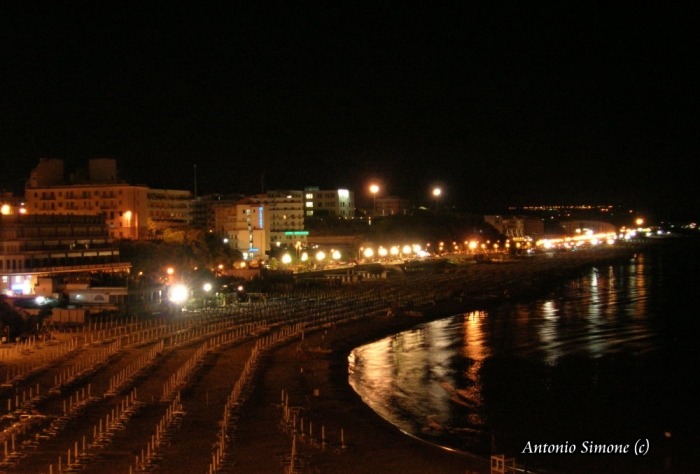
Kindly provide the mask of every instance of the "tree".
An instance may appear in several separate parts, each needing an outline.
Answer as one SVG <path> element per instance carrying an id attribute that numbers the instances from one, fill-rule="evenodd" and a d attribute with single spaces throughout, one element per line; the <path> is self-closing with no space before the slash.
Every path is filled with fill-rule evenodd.
<path id="1" fill-rule="evenodd" d="M 122 259 L 132 264 L 132 275 L 140 275 L 147 281 L 158 281 L 164 274 L 165 269 L 169 267 L 175 267 L 185 272 L 201 274 L 205 272 L 215 273 L 218 266 L 222 265 L 227 268 L 231 268 L 236 261 L 242 258 L 241 253 L 227 246 L 218 237 L 196 230 L 191 231 L 175 231 L 165 232 L 163 241 L 139 241 L 123 240 L 119 242 L 120 252 Z"/>

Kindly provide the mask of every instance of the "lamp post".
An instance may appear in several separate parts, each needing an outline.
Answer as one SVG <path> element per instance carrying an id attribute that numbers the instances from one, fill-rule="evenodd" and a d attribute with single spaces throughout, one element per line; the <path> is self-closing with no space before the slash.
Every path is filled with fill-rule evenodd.
<path id="1" fill-rule="evenodd" d="M 286 253 L 282 256 L 281 260 L 282 264 L 286 267 L 292 262 L 292 260 L 291 256 L 287 253 Z"/>
<path id="2" fill-rule="evenodd" d="M 211 283 L 205 283 L 203 286 L 204 293 L 203 298 L 203 309 L 207 309 L 208 305 L 208 298 L 210 293 L 212 289 L 212 287 Z"/>
<path id="3" fill-rule="evenodd" d="M 321 251 L 318 251 L 315 256 L 317 261 L 319 265 L 322 265 L 326 257 L 326 256 L 325 252 Z"/>
<path id="4" fill-rule="evenodd" d="M 376 195 L 379 191 L 379 186 L 375 184 L 372 184 L 369 189 L 373 196 L 373 208 L 372 215 L 374 216 L 376 213 Z"/>
<path id="5" fill-rule="evenodd" d="M 438 207 L 438 200 L 442 192 L 441 188 L 437 187 L 433 189 L 432 193 L 435 200 L 435 210 L 437 213 Z"/>

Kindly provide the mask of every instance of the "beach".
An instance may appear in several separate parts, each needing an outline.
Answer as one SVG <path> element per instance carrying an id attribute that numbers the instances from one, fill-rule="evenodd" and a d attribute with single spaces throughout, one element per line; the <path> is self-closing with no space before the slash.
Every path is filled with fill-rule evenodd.
<path id="1" fill-rule="evenodd" d="M 535 299 L 591 265 L 629 256 L 630 248 L 612 252 L 493 265 L 473 265 L 433 275 L 411 276 L 390 281 L 364 282 L 334 289 L 315 291 L 308 307 L 298 302 L 291 306 L 283 300 L 246 310 L 246 314 L 280 318 L 260 333 L 231 335 L 231 343 L 221 343 L 198 355 L 200 337 L 185 344 L 178 343 L 185 320 L 144 331 L 155 341 L 167 337 L 169 348 L 153 360 L 148 377 L 134 381 L 142 411 L 81 469 L 85 472 L 115 473 L 138 472 L 139 458 L 152 461 L 146 468 L 169 473 L 215 472 L 258 473 L 371 473 L 382 472 L 429 473 L 489 473 L 489 460 L 431 445 L 401 431 L 370 409 L 348 384 L 348 355 L 356 347 L 443 317 L 478 310 L 506 301 Z M 56 468 L 59 455 L 66 461 L 66 447 L 77 453 L 79 443 L 93 438 L 113 403 L 125 403 L 120 399 L 103 399 L 78 418 L 66 434 L 41 443 L 12 472 L 46 472 L 49 464 Z M 177 392 L 177 426 L 165 443 L 157 443 L 154 425 L 164 420 L 163 383 L 188 360 L 194 361 L 195 375 Z M 150 349 L 122 348 L 116 359 L 90 380 L 94 394 L 106 391 L 114 374 Z M 222 414 L 226 405 L 226 460 L 216 460 L 217 444 L 222 442 Z M 60 412 L 60 403 L 66 404 L 66 394 L 42 407 L 46 414 Z M 317 323 L 297 329 L 292 322 L 300 314 L 308 314 Z M 31 382 L 51 387 L 51 371 Z M 217 332 L 216 325 L 227 324 L 225 319 L 212 319 L 210 340 Z M 269 338 L 283 330 L 289 334 L 282 338 Z M 237 392 L 237 381 L 244 381 L 245 388 Z M 67 403 L 75 404 L 76 395 Z M 158 444 L 158 455 L 152 454 Z"/>

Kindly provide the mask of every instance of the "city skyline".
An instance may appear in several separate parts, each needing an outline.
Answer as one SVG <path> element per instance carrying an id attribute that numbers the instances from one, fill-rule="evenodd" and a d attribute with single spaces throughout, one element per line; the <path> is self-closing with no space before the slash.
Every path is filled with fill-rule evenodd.
<path id="1" fill-rule="evenodd" d="M 39 158 L 63 158 L 71 169 L 93 158 L 116 158 L 123 180 L 156 188 L 193 189 L 195 164 L 198 194 L 237 192 L 252 194 L 265 189 L 344 188 L 354 190 L 358 203 L 372 203 L 369 184 L 379 183 L 382 195 L 394 195 L 429 204 L 434 185 L 443 188 L 442 201 L 470 211 L 530 205 L 618 204 L 695 219 L 700 200 L 695 190 L 694 156 L 695 90 L 691 83 L 694 33 L 683 10 L 658 8 L 628 10 L 623 6 L 592 7 L 511 5 L 476 8 L 455 3 L 421 9 L 393 9 L 388 3 L 365 7 L 338 4 L 307 7 L 298 5 L 159 8 L 157 4 L 122 6 L 98 5 L 14 5 L 6 12 L 1 40 L 0 119 L 0 187 L 19 192 Z"/>

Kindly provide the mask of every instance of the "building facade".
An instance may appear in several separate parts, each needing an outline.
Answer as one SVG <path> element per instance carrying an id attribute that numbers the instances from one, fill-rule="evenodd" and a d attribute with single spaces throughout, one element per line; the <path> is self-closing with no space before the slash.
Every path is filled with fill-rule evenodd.
<path id="1" fill-rule="evenodd" d="M 138 239 L 147 235 L 148 208 L 147 186 L 134 186 L 117 181 L 115 161 L 106 159 L 91 160 L 88 175 L 82 176 L 78 173 L 71 184 L 66 184 L 63 169 L 63 160 L 50 159 L 41 161 L 31 174 L 25 188 L 27 214 L 61 215 L 102 215 L 105 220 L 109 234 L 113 238 Z"/>
<path id="2" fill-rule="evenodd" d="M 190 209 L 191 225 L 196 228 L 212 233 L 217 231 L 216 216 L 215 209 L 222 206 L 233 205 L 245 197 L 240 194 L 229 194 L 225 195 L 219 194 L 211 194 L 213 195 L 197 196 L 190 204 Z"/>
<path id="3" fill-rule="evenodd" d="M 120 261 L 119 252 L 110 236 L 107 226 L 102 216 L 80 215 L 27 215 L 0 215 L 0 293 L 11 296 L 29 295 L 48 296 L 68 290 L 71 285 L 89 286 L 90 274 L 97 272 L 128 274 L 131 264 Z"/>
<path id="4" fill-rule="evenodd" d="M 292 247 L 306 246 L 308 233 L 305 229 L 304 220 L 304 213 L 303 192 L 290 190 L 277 190 L 249 197 L 252 201 L 262 206 L 264 213 L 265 226 L 269 229 L 269 248 Z"/>
<path id="5" fill-rule="evenodd" d="M 350 218 L 354 217 L 355 209 L 354 193 L 346 189 L 330 190 L 320 190 L 314 187 L 309 187 L 304 190 L 304 215 L 307 217 L 318 217 L 333 216 L 345 218 Z"/>
<path id="6" fill-rule="evenodd" d="M 528 238 L 536 239 L 544 234 L 544 224 L 542 220 L 543 219 L 517 216 L 486 215 L 483 220 L 495 228 L 500 233 L 513 240 L 520 240 Z"/>
<path id="7" fill-rule="evenodd" d="M 266 254 L 270 249 L 269 228 L 266 222 L 265 210 L 262 205 L 251 199 L 246 198 L 234 204 L 222 204 L 214 208 L 215 213 L 216 231 L 219 236 L 227 241 L 231 247 L 240 251 L 246 260 L 253 260 L 264 259 Z"/>
<path id="8" fill-rule="evenodd" d="M 189 191 L 151 189 L 144 185 L 131 185 L 118 180 L 116 162 L 112 159 L 98 159 L 90 160 L 87 172 L 79 170 L 66 180 L 62 159 L 41 159 L 38 165 L 31 173 L 25 187 L 25 200 L 27 214 L 69 215 L 103 215 L 111 237 L 116 238 L 135 239 L 146 238 L 168 227 L 181 227 L 190 224 L 190 205 L 193 197 Z"/>
<path id="9" fill-rule="evenodd" d="M 147 191 L 147 199 L 149 224 L 149 231 L 157 233 L 169 228 L 174 229 L 188 227 L 192 223 L 191 213 L 193 200 L 193 196 L 191 192 L 186 190 L 154 189 L 150 188 Z"/>

